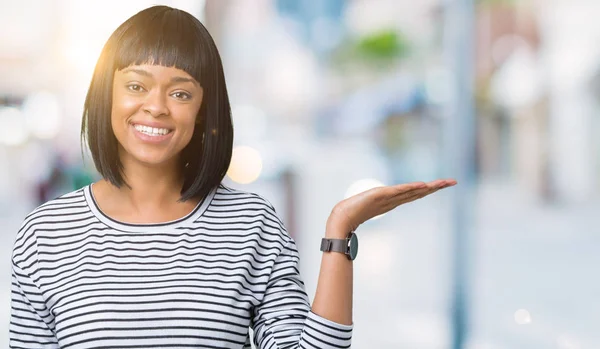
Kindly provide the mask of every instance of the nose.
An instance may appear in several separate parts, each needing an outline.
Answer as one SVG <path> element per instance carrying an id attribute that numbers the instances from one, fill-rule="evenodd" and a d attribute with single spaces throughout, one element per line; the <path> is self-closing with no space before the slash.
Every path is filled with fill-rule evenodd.
<path id="1" fill-rule="evenodd" d="M 160 90 L 156 89 L 151 91 L 148 94 L 143 107 L 144 112 L 149 114 L 155 118 L 165 115 L 169 115 L 169 110 L 166 102 L 166 97 Z"/>

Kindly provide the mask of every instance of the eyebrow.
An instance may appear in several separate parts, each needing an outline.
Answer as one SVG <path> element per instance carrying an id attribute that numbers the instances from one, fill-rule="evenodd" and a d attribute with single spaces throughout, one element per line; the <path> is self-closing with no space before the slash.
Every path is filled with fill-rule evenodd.
<path id="1" fill-rule="evenodd" d="M 196 85 L 198 84 L 195 79 L 188 78 L 184 77 L 177 76 L 172 78 L 171 77 L 171 82 L 179 83 L 184 82 L 190 82 Z"/>
<path id="2" fill-rule="evenodd" d="M 149 72 L 145 70 L 141 69 L 133 68 L 127 68 L 122 71 L 123 74 L 131 72 L 144 76 L 151 78 L 153 78 L 153 75 Z M 199 85 L 197 81 L 194 79 L 180 76 L 176 76 L 171 78 L 171 82 L 176 83 L 190 82 L 194 84 L 195 85 Z"/>

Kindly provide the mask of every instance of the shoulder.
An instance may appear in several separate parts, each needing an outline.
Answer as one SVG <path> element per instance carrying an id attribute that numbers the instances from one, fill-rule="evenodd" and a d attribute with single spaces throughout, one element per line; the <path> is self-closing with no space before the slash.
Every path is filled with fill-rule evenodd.
<path id="1" fill-rule="evenodd" d="M 275 237 L 285 244 L 291 239 L 286 229 L 284 224 L 270 201 L 261 195 L 253 192 L 245 191 L 221 184 L 216 191 L 209 208 L 211 216 L 220 220 L 238 224 L 247 224 L 251 226 L 260 226 L 264 237 Z"/>
<path id="2" fill-rule="evenodd" d="M 24 250 L 29 250 L 33 241 L 36 237 L 37 231 L 41 229 L 53 229 L 60 228 L 61 225 L 68 225 L 73 219 L 73 217 L 89 214 L 89 209 L 84 194 L 84 187 L 65 194 L 64 194 L 37 207 L 25 216 L 15 237 L 13 249 L 13 257 Z"/>
<path id="3" fill-rule="evenodd" d="M 230 187 L 223 184 L 220 184 L 213 199 L 213 204 L 232 206 L 230 207 L 237 206 L 244 207 L 250 210 L 253 208 L 266 210 L 276 216 L 275 208 L 266 198 L 259 194 Z"/>

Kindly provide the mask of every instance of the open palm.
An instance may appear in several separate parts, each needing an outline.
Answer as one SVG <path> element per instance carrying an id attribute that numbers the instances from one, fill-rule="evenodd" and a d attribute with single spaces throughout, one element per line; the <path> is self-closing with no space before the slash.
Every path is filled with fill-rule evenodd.
<path id="1" fill-rule="evenodd" d="M 338 203 L 333 209 L 328 222 L 343 227 L 342 229 L 346 231 L 353 231 L 357 229 L 359 225 L 372 218 L 390 211 L 399 206 L 419 199 L 443 189 L 457 184 L 456 180 L 452 179 L 439 179 L 428 183 L 422 182 L 417 182 L 387 186 L 377 187 L 350 197 Z"/>

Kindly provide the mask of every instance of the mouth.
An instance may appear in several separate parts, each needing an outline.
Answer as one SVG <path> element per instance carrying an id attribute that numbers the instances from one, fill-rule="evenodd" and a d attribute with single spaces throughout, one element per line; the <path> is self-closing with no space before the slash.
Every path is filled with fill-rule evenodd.
<path id="1" fill-rule="evenodd" d="M 132 124 L 132 125 L 135 129 L 136 130 L 141 133 L 151 137 L 157 137 L 164 136 L 169 134 L 173 131 L 172 129 L 164 128 L 159 128 L 151 127 L 139 124 Z"/>

